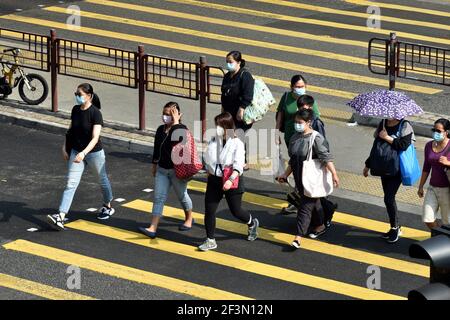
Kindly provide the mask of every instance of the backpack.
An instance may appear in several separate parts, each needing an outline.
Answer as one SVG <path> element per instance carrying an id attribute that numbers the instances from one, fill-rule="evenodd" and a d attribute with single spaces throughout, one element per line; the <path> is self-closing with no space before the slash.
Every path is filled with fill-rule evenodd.
<path id="1" fill-rule="evenodd" d="M 251 124 L 258 121 L 262 119 L 269 110 L 270 106 L 276 103 L 276 101 L 273 96 L 269 89 L 262 79 L 258 77 L 253 77 L 254 81 L 254 87 L 253 98 L 251 104 L 246 108 L 244 112 L 243 121 L 247 124 Z M 242 76 L 243 71 L 240 75 Z"/>

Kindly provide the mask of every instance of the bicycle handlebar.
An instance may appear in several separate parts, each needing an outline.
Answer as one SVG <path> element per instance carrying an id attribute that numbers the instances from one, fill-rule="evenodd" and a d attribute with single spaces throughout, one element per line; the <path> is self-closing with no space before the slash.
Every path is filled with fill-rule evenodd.
<path id="1" fill-rule="evenodd" d="M 4 48 L 3 53 L 12 52 L 18 51 L 17 52 L 17 53 L 21 50 L 17 48 L 11 48 L 9 49 L 5 49 Z"/>

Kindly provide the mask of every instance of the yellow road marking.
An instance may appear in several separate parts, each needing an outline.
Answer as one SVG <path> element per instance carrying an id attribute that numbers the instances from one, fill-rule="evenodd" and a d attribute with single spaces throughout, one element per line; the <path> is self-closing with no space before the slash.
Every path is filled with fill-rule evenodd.
<path id="1" fill-rule="evenodd" d="M 333 217 L 333 221 L 339 223 L 373 231 L 383 233 L 390 228 L 389 224 L 366 218 L 356 216 L 336 211 Z M 243 196 L 244 201 L 252 204 L 268 208 L 280 210 L 289 205 L 287 201 L 257 194 L 248 192 L 245 192 Z M 402 227 L 403 234 L 402 237 L 420 241 L 430 237 L 430 233 L 425 231 L 406 227 Z M 191 180 L 188 185 L 188 189 L 204 193 L 206 191 L 206 184 L 203 182 Z"/>
<path id="2" fill-rule="evenodd" d="M 220 57 L 225 57 L 228 52 L 219 50 L 167 41 L 156 39 L 114 32 L 105 30 L 85 27 L 71 31 L 90 34 L 112 38 L 149 44 L 150 45 L 203 54 L 208 54 Z M 380 79 L 330 70 L 318 68 L 272 59 L 263 58 L 255 56 L 247 55 L 246 57 L 247 61 L 270 66 L 276 66 L 279 68 L 290 70 L 301 70 L 302 72 L 331 77 L 358 82 L 371 84 L 386 87 L 388 82 L 387 79 Z M 20 22 L 70 30 L 66 24 L 57 22 L 11 14 L 0 18 Z M 441 90 L 420 86 L 401 83 L 397 83 L 397 88 L 405 90 L 429 94 L 435 94 L 443 91 Z"/>
<path id="3" fill-rule="evenodd" d="M 300 54 L 345 62 L 355 64 L 362 65 L 366 67 L 368 63 L 367 58 L 363 58 L 323 51 L 289 46 L 265 41 L 261 41 L 245 38 L 241 38 L 234 36 L 230 36 L 214 33 L 205 32 L 198 30 L 178 27 L 169 25 L 154 23 L 115 16 L 107 15 L 85 11 L 80 11 L 80 15 L 86 18 L 107 21 L 115 21 L 113 22 L 134 26 L 139 25 L 140 27 L 187 35 L 192 36 L 241 44 L 257 47 L 267 48 L 285 52 Z M 56 7 L 50 7 L 42 9 L 47 11 L 66 14 L 67 12 L 66 8 Z M 416 70 L 407 71 L 410 73 L 421 74 L 429 70 L 421 68 L 416 68 Z M 435 75 L 430 75 L 428 76 L 442 78 L 442 75 L 437 74 Z M 120 68 L 116 73 L 121 71 Z"/>
<path id="4" fill-rule="evenodd" d="M 96 300 L 94 298 L 76 293 L 64 290 L 54 287 L 32 281 L 12 276 L 6 274 L 0 273 L 0 287 L 9 288 L 18 291 L 27 293 L 36 296 L 41 297 L 52 300 Z"/>
<path id="5" fill-rule="evenodd" d="M 361 47 L 367 49 L 367 42 L 337 38 L 329 36 L 323 36 L 290 30 L 283 29 L 264 26 L 260 26 L 241 22 L 239 21 L 227 20 L 192 14 L 178 11 L 173 11 L 126 3 L 116 1 L 102 0 L 85 0 L 84 2 L 113 7 L 149 13 L 162 15 L 206 23 L 214 24 L 256 31 L 297 38 L 328 43 Z"/>
<path id="6" fill-rule="evenodd" d="M 183 256 L 248 272 L 271 278 L 314 288 L 348 296 L 360 299 L 381 300 L 405 300 L 405 298 L 400 296 L 366 288 L 304 273 L 242 258 L 214 251 L 206 252 L 201 252 L 195 247 L 159 238 L 152 240 L 141 234 L 121 229 L 81 220 L 67 224 L 67 227 L 74 229 L 139 245 L 150 248 Z"/>
<path id="7" fill-rule="evenodd" d="M 381 8 L 385 8 L 398 10 L 410 12 L 416 12 L 424 14 L 440 16 L 446 17 L 450 17 L 450 12 L 446 12 L 442 11 L 428 9 L 410 6 L 407 6 L 395 4 L 379 2 L 375 2 L 363 0 L 344 0 L 345 2 L 364 6 L 377 6 Z"/>
<path id="8" fill-rule="evenodd" d="M 302 249 L 329 255 L 370 265 L 375 265 L 385 268 L 424 277 L 429 277 L 429 267 L 424 265 L 418 264 L 367 252 L 360 250 L 353 249 L 304 238 L 302 241 Z M 293 235 L 260 227 L 258 231 L 260 239 L 276 243 L 289 244 L 293 239 Z M 247 227 L 245 224 L 218 218 L 216 218 L 216 228 L 243 235 L 247 235 Z M 151 213 L 153 205 L 152 202 L 141 200 L 134 200 L 122 206 L 147 213 Z M 163 216 L 180 220 L 184 220 L 184 210 L 168 206 L 165 206 Z M 204 225 L 204 214 L 193 212 L 193 216 L 198 224 Z"/>
<path id="9" fill-rule="evenodd" d="M 205 32 L 199 30 L 184 28 L 163 24 L 154 23 L 117 16 L 106 15 L 98 13 L 94 13 L 86 11 L 81 11 L 80 14 L 83 18 L 88 18 L 107 21 L 112 21 L 123 24 L 147 28 L 199 37 L 247 45 L 252 46 L 272 49 L 280 51 L 295 53 L 313 56 L 345 62 L 359 64 L 366 66 L 367 64 L 367 58 L 352 57 L 347 55 L 338 54 L 331 52 L 301 48 L 294 46 L 290 46 L 263 41 L 254 40 L 246 38 L 242 38 L 235 36 L 229 36 L 215 33 Z M 49 7 L 42 9 L 47 11 L 67 14 L 66 8 L 56 7 Z"/>
<path id="10" fill-rule="evenodd" d="M 6 249 L 26 253 L 70 265 L 75 265 L 79 267 L 110 276 L 127 280 L 148 285 L 160 287 L 165 289 L 203 299 L 220 300 L 235 300 L 250 299 L 250 298 L 213 288 L 153 273 L 90 257 L 51 247 L 23 240 L 16 240 L 2 246 Z M 104 231 L 108 231 L 105 227 Z M 75 223 L 75 226 L 80 225 Z M 72 223 L 66 226 L 74 224 Z"/>
<path id="11" fill-rule="evenodd" d="M 325 13 L 331 14 L 348 16 L 361 18 L 366 19 L 370 18 L 373 14 L 359 12 L 349 11 L 319 6 L 289 1 L 279 0 L 252 0 L 257 2 L 266 3 L 294 8 Z M 380 17 L 380 21 L 417 26 L 419 23 L 421 27 L 436 28 L 434 29 L 450 30 L 450 25 L 447 25 L 425 21 L 421 21 L 399 18 L 387 16 L 383 14 Z"/>
<path id="12" fill-rule="evenodd" d="M 208 8 L 223 11 L 243 14 L 279 20 L 305 24 L 309 24 L 340 29 L 358 31 L 371 34 L 379 34 L 389 36 L 390 30 L 369 28 L 365 25 L 367 21 L 362 21 L 362 26 L 327 21 L 302 17 L 298 17 L 279 14 L 257 10 L 245 9 L 232 6 L 203 2 L 195 0 L 165 0 L 169 2 L 179 3 Z M 405 38 L 412 39 L 416 41 L 418 40 L 442 44 L 450 45 L 450 39 L 427 36 L 399 31 L 396 35 L 400 38 Z"/>

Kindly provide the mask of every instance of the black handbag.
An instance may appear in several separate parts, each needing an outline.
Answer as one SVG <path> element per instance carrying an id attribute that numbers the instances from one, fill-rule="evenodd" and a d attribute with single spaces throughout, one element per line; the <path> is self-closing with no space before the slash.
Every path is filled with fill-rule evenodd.
<path id="1" fill-rule="evenodd" d="M 72 136 L 70 128 L 66 133 L 65 136 L 66 140 L 65 141 L 65 149 L 68 155 L 70 156 L 72 148 L 73 148 L 73 141 Z"/>
<path id="2" fill-rule="evenodd" d="M 392 148 L 392 146 L 387 142 L 376 136 L 370 154 L 369 162 L 370 172 L 372 176 L 395 176 L 399 174 L 400 170 L 400 159 L 398 151 Z"/>

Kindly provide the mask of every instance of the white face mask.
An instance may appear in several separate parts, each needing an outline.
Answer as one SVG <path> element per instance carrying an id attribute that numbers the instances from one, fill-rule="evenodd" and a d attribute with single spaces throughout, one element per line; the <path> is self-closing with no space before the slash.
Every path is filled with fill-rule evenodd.
<path id="1" fill-rule="evenodd" d="M 225 133 L 224 127 L 223 129 L 221 126 L 216 126 L 216 132 L 219 137 L 223 137 Z"/>
<path id="2" fill-rule="evenodd" d="M 172 116 L 163 115 L 162 118 L 162 120 L 164 124 L 168 124 L 172 122 Z"/>

